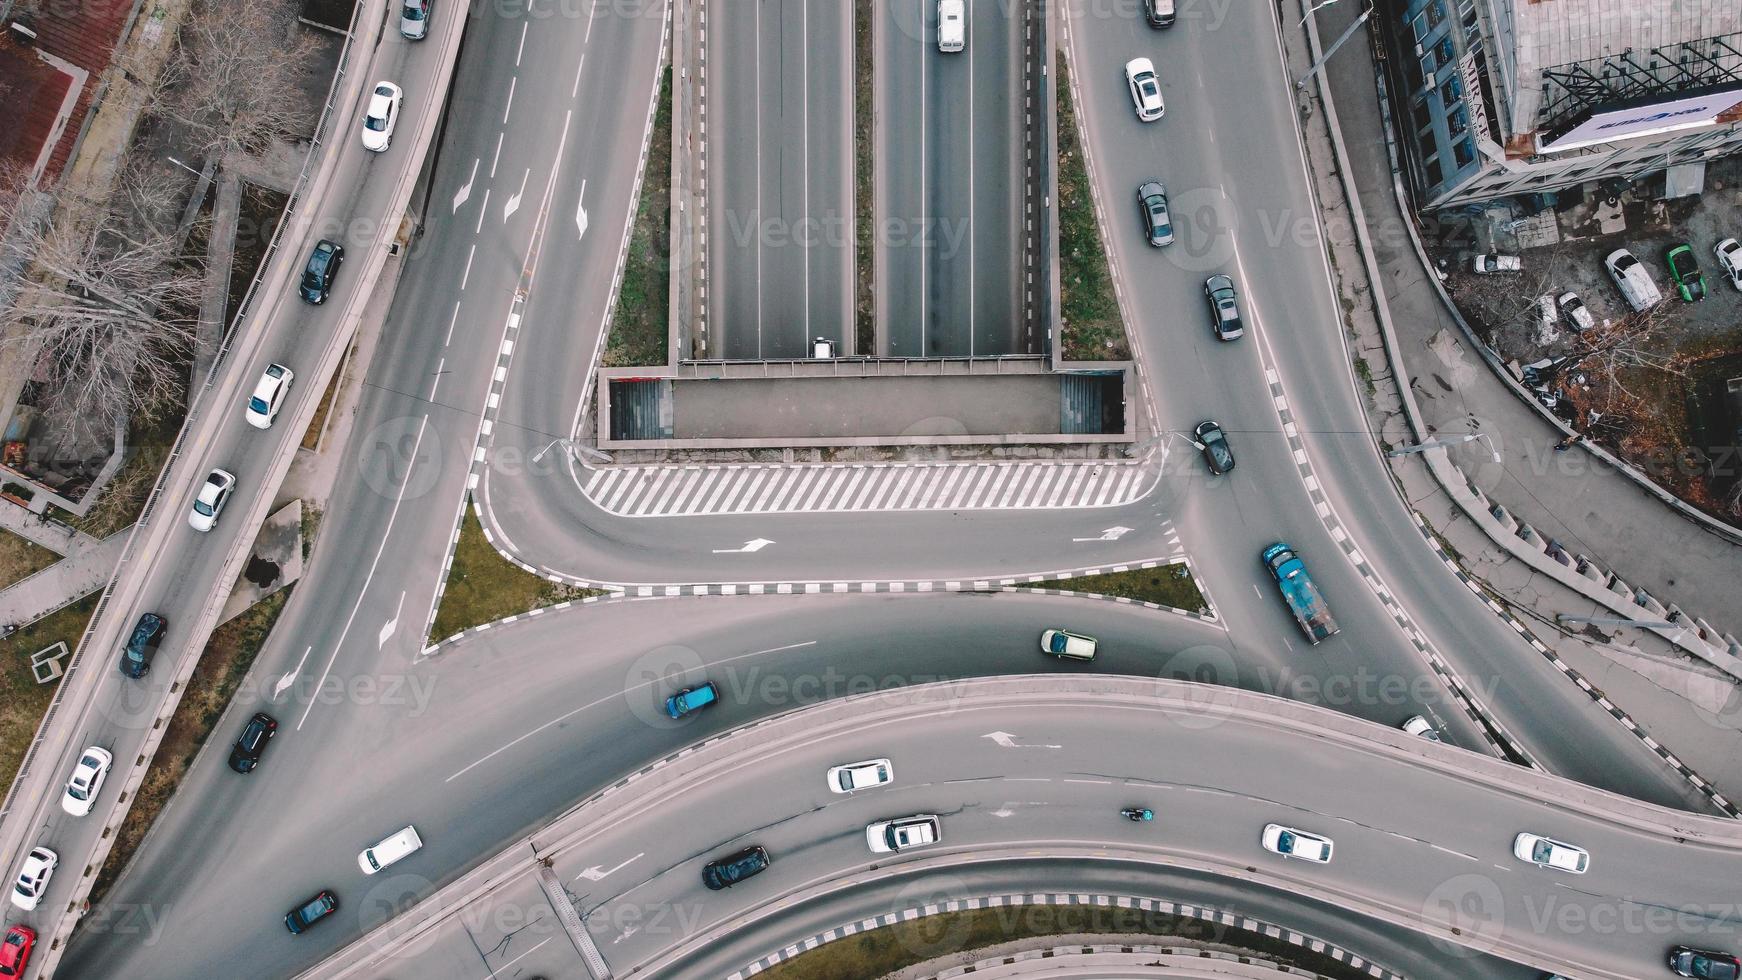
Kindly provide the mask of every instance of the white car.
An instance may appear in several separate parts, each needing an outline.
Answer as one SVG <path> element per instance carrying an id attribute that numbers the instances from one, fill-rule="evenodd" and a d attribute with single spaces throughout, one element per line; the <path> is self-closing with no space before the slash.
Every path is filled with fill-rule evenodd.
<path id="1" fill-rule="evenodd" d="M 1057 628 L 1044 630 L 1040 637 L 1040 649 L 1045 653 L 1062 658 L 1087 661 L 1093 660 L 1097 651 L 1097 641 L 1092 637 Z"/>
<path id="2" fill-rule="evenodd" d="M 402 0 L 400 22 L 400 34 L 408 40 L 421 40 L 426 36 L 430 11 L 429 0 Z"/>
<path id="3" fill-rule="evenodd" d="M 1475 255 L 1472 260 L 1472 270 L 1479 274 L 1502 272 L 1514 272 L 1521 271 L 1521 260 L 1519 256 L 1496 253 L 1488 253 Z"/>
<path id="4" fill-rule="evenodd" d="M 938 0 L 937 8 L 938 16 L 938 27 L 937 42 L 939 51 L 946 53 L 960 52 L 965 48 L 966 26 L 965 0 Z"/>
<path id="5" fill-rule="evenodd" d="M 1149 122 L 1161 119 L 1164 114 L 1165 108 L 1157 74 L 1149 58 L 1136 58 L 1126 64 L 1125 73 L 1138 117 L 1142 121 Z"/>
<path id="6" fill-rule="evenodd" d="M 58 864 L 58 855 L 50 849 L 38 846 L 31 851 L 22 866 L 11 897 L 12 904 L 23 911 L 33 911 L 38 905 Z"/>
<path id="7" fill-rule="evenodd" d="M 1404 721 L 1401 727 L 1404 732 L 1432 741 L 1439 742 L 1442 738 L 1438 730 L 1422 715 L 1414 715 Z"/>
<path id="8" fill-rule="evenodd" d="M 875 853 L 897 852 L 937 843 L 941 838 L 940 818 L 936 815 L 919 814 L 911 816 L 875 822 L 866 827 L 866 841 L 870 850 Z"/>
<path id="9" fill-rule="evenodd" d="M 372 875 L 384 868 L 402 859 L 421 848 L 422 842 L 414 826 L 408 826 L 362 851 L 358 857 L 359 867 L 365 875 Z"/>
<path id="10" fill-rule="evenodd" d="M 377 152 L 385 151 L 389 148 L 392 136 L 398 117 L 402 99 L 402 90 L 396 85 L 387 81 L 379 81 L 375 86 L 370 98 L 363 123 L 362 142 L 366 149 Z"/>
<path id="11" fill-rule="evenodd" d="M 1577 331 L 1584 332 L 1594 328 L 1594 318 L 1590 311 L 1575 292 L 1568 291 L 1561 294 L 1556 301 L 1556 305 L 1562 318 Z"/>
<path id="12" fill-rule="evenodd" d="M 1738 290 L 1742 290 L 1742 243 L 1735 238 L 1726 238 L 1717 243 L 1714 250 L 1722 272 Z"/>
<path id="13" fill-rule="evenodd" d="M 1519 833 L 1514 840 L 1513 853 L 1519 860 L 1542 867 L 1582 875 L 1588 870 L 1589 854 L 1583 848 L 1530 833 Z"/>
<path id="14" fill-rule="evenodd" d="M 1296 858 L 1317 863 L 1328 863 L 1332 858 L 1333 842 L 1325 837 L 1276 824 L 1267 824 L 1261 837 L 1262 847 L 1286 858 Z"/>
<path id="15" fill-rule="evenodd" d="M 247 423 L 259 429 L 268 429 L 273 423 L 294 380 L 294 374 L 289 368 L 273 362 L 267 367 L 248 401 L 245 416 Z"/>
<path id="16" fill-rule="evenodd" d="M 189 523 L 192 528 L 201 532 L 210 531 L 215 525 L 234 487 L 236 477 L 222 469 L 213 469 L 197 493 L 189 515 Z"/>
<path id="17" fill-rule="evenodd" d="M 113 761 L 113 755 L 108 751 L 96 745 L 85 749 L 66 786 L 62 801 L 62 809 L 71 816 L 84 816 L 90 813 Z"/>
<path id="18" fill-rule="evenodd" d="M 848 793 L 858 790 L 887 784 L 893 780 L 893 772 L 890 760 L 885 758 L 837 766 L 828 770 L 827 779 L 830 791 L 839 794 Z"/>

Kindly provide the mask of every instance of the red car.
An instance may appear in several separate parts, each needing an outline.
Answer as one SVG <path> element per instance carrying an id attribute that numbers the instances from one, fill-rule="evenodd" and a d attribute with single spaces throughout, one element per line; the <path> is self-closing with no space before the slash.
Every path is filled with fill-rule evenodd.
<path id="1" fill-rule="evenodd" d="M 36 930 L 20 925 L 13 925 L 7 929 L 3 944 L 0 944 L 0 977 L 11 977 L 23 975 L 37 938 Z"/>

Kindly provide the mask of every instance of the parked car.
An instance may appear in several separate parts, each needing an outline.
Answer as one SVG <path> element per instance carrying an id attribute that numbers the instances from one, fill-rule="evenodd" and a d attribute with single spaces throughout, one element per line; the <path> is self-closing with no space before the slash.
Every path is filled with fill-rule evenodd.
<path id="1" fill-rule="evenodd" d="M 1213 332 L 1219 340 L 1228 341 L 1237 339 L 1244 334 L 1233 280 L 1228 275 L 1214 275 L 1205 280 L 1205 292 L 1209 305 Z"/>
<path id="2" fill-rule="evenodd" d="M 234 488 L 235 478 L 230 472 L 215 467 L 209 474 L 197 493 L 189 515 L 189 524 L 194 530 L 202 532 L 210 531 L 215 525 Z"/>
<path id="3" fill-rule="evenodd" d="M 742 882 L 766 870 L 771 862 L 767 852 L 762 846 L 750 846 L 725 857 L 710 862 L 702 869 L 702 881 L 709 890 L 721 890 Z"/>
<path id="4" fill-rule="evenodd" d="M 888 758 L 835 766 L 828 770 L 827 780 L 830 791 L 837 794 L 850 793 L 858 790 L 889 784 L 893 778 L 892 764 Z"/>
<path id="5" fill-rule="evenodd" d="M 1518 272 L 1522 269 L 1520 256 L 1497 253 L 1486 253 L 1473 256 L 1472 270 L 1479 274 L 1486 274 L 1500 272 Z"/>
<path id="6" fill-rule="evenodd" d="M 420 40 L 426 37 L 430 13 L 430 0 L 402 0 L 400 22 L 400 32 L 407 40 Z"/>
<path id="7" fill-rule="evenodd" d="M 294 935 L 300 934 L 317 922 L 332 914 L 339 907 L 336 897 L 331 891 L 324 890 L 289 912 L 285 917 L 284 921 L 288 931 Z"/>
<path id="8" fill-rule="evenodd" d="M 122 673 L 132 678 L 142 678 L 148 672 L 156 651 L 166 632 L 166 621 L 159 615 L 149 612 L 142 615 L 121 654 L 119 666 Z"/>
<path id="9" fill-rule="evenodd" d="M 278 724 L 274 718 L 263 712 L 257 712 L 245 726 L 233 745 L 229 758 L 229 767 L 234 771 L 245 774 L 250 772 L 258 765 L 266 745 L 274 735 Z"/>
<path id="10" fill-rule="evenodd" d="M 712 682 L 706 682 L 697 687 L 682 690 L 667 698 L 665 705 L 668 715 L 675 720 L 718 701 L 718 689 Z"/>
<path id="11" fill-rule="evenodd" d="M 245 417 L 249 425 L 262 430 L 270 428 L 277 415 L 294 380 L 294 373 L 282 364 L 273 363 L 268 365 L 247 403 Z"/>
<path id="12" fill-rule="evenodd" d="M 1717 243 L 1714 249 L 1720 268 L 1736 289 L 1742 290 L 1742 243 L 1735 238 L 1726 238 Z"/>
<path id="13" fill-rule="evenodd" d="M 58 856 L 53 850 L 39 846 L 32 849 L 22 865 L 11 896 L 11 903 L 24 912 L 36 909 L 58 865 Z"/>
<path id="14" fill-rule="evenodd" d="M 899 852 L 936 843 L 942 838 L 939 816 L 928 814 L 917 814 L 911 816 L 873 822 L 866 827 L 866 841 L 870 850 L 875 853 Z"/>
<path id="15" fill-rule="evenodd" d="M 1695 255 L 1690 245 L 1682 243 L 1670 248 L 1666 254 L 1666 261 L 1672 278 L 1677 285 L 1681 298 L 1686 302 L 1695 302 L 1703 300 L 1706 295 L 1705 283 Z"/>
<path id="16" fill-rule="evenodd" d="M 1224 434 L 1218 423 L 1212 420 L 1207 420 L 1199 424 L 1194 431 L 1196 441 L 1212 474 L 1221 476 L 1235 468 L 1235 460 Z"/>
<path id="17" fill-rule="evenodd" d="M 37 934 L 35 930 L 20 924 L 13 924 L 7 928 L 3 942 L 0 942 L 0 977 L 14 977 L 23 976 L 28 966 L 31 954 L 37 939 Z"/>
<path id="18" fill-rule="evenodd" d="M 1163 118 L 1165 108 L 1157 74 L 1150 59 L 1139 57 L 1128 62 L 1125 67 L 1125 75 L 1138 118 L 1145 123 Z"/>
<path id="19" fill-rule="evenodd" d="M 1040 636 L 1040 645 L 1042 652 L 1064 659 L 1092 661 L 1097 653 L 1098 642 L 1092 637 L 1067 631 L 1061 628 L 1045 629 Z"/>
<path id="20" fill-rule="evenodd" d="M 1414 715 L 1404 721 L 1401 726 L 1402 730 L 1410 734 L 1435 742 L 1443 741 L 1441 734 L 1423 715 Z"/>
<path id="21" fill-rule="evenodd" d="M 421 838 L 414 826 L 407 826 L 364 850 L 358 856 L 359 867 L 365 875 L 372 875 L 402 859 L 421 848 L 422 844 Z"/>
<path id="22" fill-rule="evenodd" d="M 1516 835 L 1513 850 L 1515 857 L 1522 861 L 1546 868 L 1582 875 L 1588 870 L 1589 854 L 1582 848 L 1527 832 Z"/>
<path id="23" fill-rule="evenodd" d="M 1329 838 L 1272 823 L 1265 826 L 1260 842 L 1264 848 L 1286 858 L 1296 858 L 1316 863 L 1327 863 L 1331 860 L 1334 844 Z"/>
<path id="24" fill-rule="evenodd" d="M 1609 253 L 1605 258 L 1604 263 L 1617 287 L 1634 312 L 1641 312 L 1654 306 L 1663 299 L 1659 289 L 1642 263 L 1626 249 L 1622 248 Z"/>
<path id="25" fill-rule="evenodd" d="M 325 238 L 316 243 L 306 264 L 300 286 L 300 294 L 303 301 L 316 305 L 323 304 L 328 297 L 338 270 L 344 258 L 344 248 L 338 243 Z"/>
<path id="26" fill-rule="evenodd" d="M 1574 291 L 1561 293 L 1556 300 L 1556 306 L 1562 319 L 1574 330 L 1583 332 L 1594 328 L 1594 318 L 1590 311 Z"/>
<path id="27" fill-rule="evenodd" d="M 1668 967 L 1679 976 L 1701 980 L 1738 980 L 1742 975 L 1742 963 L 1734 956 L 1726 952 L 1698 949 L 1686 946 L 1676 946 L 1669 951 Z"/>
<path id="28" fill-rule="evenodd" d="M 381 153 L 389 148 L 394 129 L 397 123 L 402 100 L 402 91 L 399 86 L 387 81 L 376 82 L 367 107 L 362 132 L 362 143 L 366 149 Z"/>
<path id="29" fill-rule="evenodd" d="M 962 51 L 965 47 L 966 29 L 966 13 L 965 0 L 938 0 L 937 6 L 938 22 L 937 45 L 940 52 L 950 53 Z"/>
<path id="30" fill-rule="evenodd" d="M 90 746 L 85 749 L 76 765 L 63 793 L 62 804 L 63 811 L 75 817 L 88 815 L 93 808 L 106 776 L 113 763 L 113 756 L 109 751 L 99 746 Z"/>
<path id="31" fill-rule="evenodd" d="M 1160 181 L 1154 179 L 1143 182 L 1137 189 L 1137 202 L 1139 206 L 1140 218 L 1149 244 L 1156 247 L 1165 246 L 1175 241 L 1165 187 Z"/>

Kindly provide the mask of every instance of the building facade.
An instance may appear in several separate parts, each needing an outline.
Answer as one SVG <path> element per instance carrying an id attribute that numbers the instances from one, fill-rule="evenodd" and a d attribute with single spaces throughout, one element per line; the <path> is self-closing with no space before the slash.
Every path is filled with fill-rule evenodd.
<path id="1" fill-rule="evenodd" d="M 1381 5 L 1379 20 L 1386 52 L 1386 84 L 1417 205 L 1425 210 L 1558 189 L 1595 180 L 1635 181 L 1673 166 L 1709 160 L 1742 149 L 1742 0 L 1371 0 Z"/>

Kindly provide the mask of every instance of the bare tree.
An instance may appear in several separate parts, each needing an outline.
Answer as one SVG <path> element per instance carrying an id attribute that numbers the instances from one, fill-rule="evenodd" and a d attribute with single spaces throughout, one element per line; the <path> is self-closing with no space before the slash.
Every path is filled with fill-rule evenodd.
<path id="1" fill-rule="evenodd" d="M 1667 377 L 1683 378 L 1687 375 L 1685 360 L 1658 333 L 1668 318 L 1667 303 L 1654 308 L 1595 325 L 1592 329 L 1578 333 L 1570 359 L 1560 366 L 1563 378 L 1580 372 L 1587 377 L 1593 397 L 1590 403 L 1601 410 L 1625 408 L 1636 409 L 1642 402 L 1637 386 L 1663 381 Z"/>
<path id="2" fill-rule="evenodd" d="M 233 150 L 260 152 L 283 130 L 286 92 L 293 92 L 307 80 L 316 41 L 296 23 L 295 8 L 283 0 L 266 0 L 240 4 L 198 0 L 178 39 L 177 49 L 158 79 L 154 112 L 187 128 L 191 148 L 201 155 L 222 157 Z"/>
<path id="3" fill-rule="evenodd" d="M 36 379 L 43 383 L 44 416 L 65 433 L 106 434 L 120 418 L 149 418 L 179 397 L 184 381 L 181 367 L 194 337 L 202 279 L 200 269 L 178 260 L 173 244 L 173 227 L 156 220 L 163 207 L 143 170 L 124 173 L 116 196 L 103 203 L 64 196 L 56 210 L 42 208 L 37 193 L 22 189 L 20 173 L 12 171 L 7 189 L 0 189 L 0 227 L 12 228 L 0 246 L 0 269 L 8 270 L 10 301 L 0 306 L 0 354 L 31 359 Z"/>

